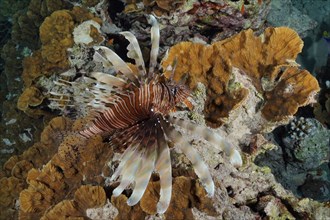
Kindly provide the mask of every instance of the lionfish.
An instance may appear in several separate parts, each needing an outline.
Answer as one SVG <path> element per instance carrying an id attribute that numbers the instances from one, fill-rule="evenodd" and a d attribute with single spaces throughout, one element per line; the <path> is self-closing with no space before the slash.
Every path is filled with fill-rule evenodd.
<path id="1" fill-rule="evenodd" d="M 151 176 L 154 171 L 158 173 L 160 181 L 160 197 L 157 206 L 157 213 L 164 213 L 170 204 L 172 188 L 172 172 L 169 143 L 173 143 L 175 147 L 181 150 L 191 162 L 196 173 L 209 196 L 214 196 L 214 183 L 207 167 L 195 149 L 191 147 L 186 137 L 179 131 L 178 127 L 198 135 L 225 152 L 229 157 L 232 164 L 239 167 L 242 163 L 241 155 L 227 141 L 209 128 L 171 116 L 171 112 L 181 103 L 188 105 L 186 101 L 190 94 L 190 90 L 181 82 L 176 82 L 171 78 L 167 78 L 160 74 L 160 70 L 156 70 L 160 35 L 159 25 L 154 16 L 150 15 L 147 20 L 151 26 L 151 47 L 149 68 L 147 73 L 137 38 L 130 32 L 120 32 L 129 41 L 127 57 L 135 60 L 136 72 L 112 50 L 103 46 L 95 46 L 94 60 L 101 62 L 105 66 L 110 66 L 114 69 L 115 75 L 99 72 L 92 72 L 89 77 L 84 77 L 84 81 L 92 85 L 87 90 L 88 94 L 93 97 L 89 102 L 84 101 L 89 99 L 83 94 L 77 95 L 74 99 L 81 104 L 85 103 L 93 117 L 92 123 L 78 133 L 86 139 L 96 135 L 110 134 L 109 141 L 115 145 L 119 144 L 127 148 L 121 158 L 119 165 L 110 179 L 114 181 L 119 178 L 120 183 L 113 191 L 113 196 L 119 196 L 130 184 L 135 183 L 133 191 L 126 203 L 130 206 L 137 204 L 144 194 Z M 75 82 L 65 82 L 73 86 L 80 86 Z M 172 67 L 172 76 L 175 72 L 175 63 Z M 63 81 L 56 83 L 63 85 Z"/>

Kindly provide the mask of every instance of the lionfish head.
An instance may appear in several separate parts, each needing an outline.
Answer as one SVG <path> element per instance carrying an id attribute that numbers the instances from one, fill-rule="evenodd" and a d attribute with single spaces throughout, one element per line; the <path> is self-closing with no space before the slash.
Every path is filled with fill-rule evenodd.
<path id="1" fill-rule="evenodd" d="M 182 102 L 188 98 L 190 94 L 190 90 L 185 84 L 177 83 L 179 84 L 174 83 L 172 84 L 168 84 L 167 86 L 169 87 L 172 97 L 174 97 L 174 105 L 176 105 Z"/>

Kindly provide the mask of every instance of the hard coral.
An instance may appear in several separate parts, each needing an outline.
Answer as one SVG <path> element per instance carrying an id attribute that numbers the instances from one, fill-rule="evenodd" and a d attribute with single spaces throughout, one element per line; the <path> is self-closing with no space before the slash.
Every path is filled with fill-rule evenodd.
<path id="1" fill-rule="evenodd" d="M 154 1 L 148 0 L 143 1 L 139 0 L 135 1 L 129 0 L 124 11 L 118 15 L 120 23 L 118 26 L 124 26 L 131 23 L 130 31 L 134 32 L 139 40 L 145 41 L 145 29 L 141 28 L 144 14 L 151 11 L 157 15 L 163 28 L 163 32 L 161 36 L 161 42 L 168 47 L 180 42 L 189 40 L 201 42 L 209 42 L 221 40 L 241 31 L 250 28 L 254 30 L 259 30 L 263 28 L 268 10 L 270 1 L 268 0 L 260 2 L 258 1 L 239 1 L 223 0 L 219 1 L 205 0 L 201 1 L 193 0 L 188 1 L 176 0 L 158 0 Z"/>
<path id="2" fill-rule="evenodd" d="M 70 64 L 68 58 L 68 54 L 67 50 L 74 45 L 73 34 L 72 34 L 75 26 L 87 20 L 92 20 L 99 23 L 102 22 L 96 18 L 88 11 L 79 7 L 74 7 L 71 11 L 67 10 L 62 10 L 56 11 L 46 18 L 40 27 L 40 39 L 42 44 L 41 49 L 33 53 L 32 57 L 26 57 L 23 61 L 23 72 L 22 76 L 25 86 L 28 87 L 32 85 L 38 84 L 39 80 L 44 76 L 48 77 L 52 74 L 55 74 L 69 68 Z M 91 34 L 94 40 L 99 41 L 104 39 L 94 31 Z M 30 99 L 43 98 L 43 95 L 36 97 L 37 93 L 30 94 L 31 97 L 24 97 Z M 40 112 L 40 110 L 28 111 L 30 116 L 34 116 L 34 113 L 45 114 L 45 112 Z M 27 88 L 26 89 L 21 96 L 25 95 L 32 90 Z M 45 80 L 41 80 L 40 84 L 44 83 Z M 25 110 L 21 103 L 18 104 Z M 22 97 L 18 100 L 21 101 Z"/>
<path id="3" fill-rule="evenodd" d="M 264 118 L 269 121 L 280 121 L 289 117 L 297 112 L 298 107 L 306 105 L 313 101 L 313 96 L 320 90 L 317 81 L 308 71 L 298 69 L 297 65 L 294 61 L 302 48 L 302 42 L 298 35 L 292 30 L 288 28 L 283 27 L 279 28 L 267 28 L 261 36 L 255 36 L 252 30 L 244 31 L 237 35 L 225 40 L 217 42 L 211 45 L 204 45 L 187 42 L 180 43 L 174 46 L 170 49 L 168 57 L 162 64 L 165 69 L 170 68 L 176 58 L 177 62 L 174 78 L 178 80 L 185 74 L 188 74 L 188 84 L 193 89 L 199 81 L 206 85 L 208 95 L 205 106 L 206 119 L 212 127 L 221 125 L 226 118 L 228 118 L 232 110 L 242 105 L 241 103 L 247 98 L 249 93 L 254 92 L 258 94 L 262 101 L 257 105 L 262 106 L 261 111 Z M 166 74 L 170 74 L 169 70 Z"/>
<path id="4" fill-rule="evenodd" d="M 15 218 L 12 216 L 17 216 L 17 211 L 13 210 L 12 208 L 20 193 L 27 185 L 25 180 L 30 169 L 34 167 L 33 172 L 29 173 L 30 179 L 40 171 L 35 170 L 38 169 L 44 164 L 46 164 L 57 150 L 60 135 L 53 135 L 58 134 L 70 128 L 72 123 L 70 120 L 59 117 L 52 120 L 42 133 L 40 142 L 37 142 L 21 155 L 11 157 L 4 165 L 0 182 L 0 188 L 2 191 L 0 194 L 0 204 L 0 210 L 4 219 Z M 29 203 L 25 203 L 25 209 L 33 209 L 33 206 L 29 205 L 33 200 Z M 31 197 L 25 197 L 26 201 L 30 201 Z M 34 182 L 39 188 L 43 186 Z M 34 199 L 36 199 L 37 199 L 42 195 L 40 194 Z"/>
<path id="5" fill-rule="evenodd" d="M 40 219 L 45 220 L 51 220 L 64 219 L 68 217 L 76 219 L 86 219 L 86 215 L 85 211 L 89 208 L 93 208 L 101 206 L 105 204 L 106 200 L 106 196 L 105 192 L 102 187 L 98 186 L 84 185 L 79 188 L 75 192 L 73 200 L 64 200 L 45 212 L 45 215 Z"/>
<path id="6" fill-rule="evenodd" d="M 44 61 L 48 66 L 48 68 L 55 68 L 65 69 L 69 67 L 69 64 L 67 58 L 67 48 L 72 47 L 73 43 L 72 33 L 74 26 L 74 21 L 69 11 L 65 10 L 59 10 L 61 11 L 56 11 L 46 18 L 40 27 L 40 37 L 42 45 L 41 52 L 42 57 Z"/>
<path id="7" fill-rule="evenodd" d="M 40 172 L 33 168 L 29 173 L 27 179 L 29 187 L 20 193 L 21 206 L 20 215 L 25 217 L 32 216 L 42 216 L 46 219 L 62 210 L 66 210 L 74 216 L 77 216 L 77 210 L 71 208 L 78 206 L 79 216 L 82 216 L 81 212 L 88 208 L 103 204 L 103 202 L 97 202 L 99 199 L 105 202 L 105 197 L 102 190 L 98 188 L 82 188 L 76 193 L 74 198 L 75 202 L 69 201 L 60 203 L 65 198 L 73 198 L 72 192 L 81 186 L 82 181 L 89 183 L 96 183 L 100 184 L 103 180 L 99 178 L 106 160 L 111 156 L 112 152 L 108 145 L 103 143 L 100 137 L 91 138 L 87 141 L 73 135 L 68 135 L 60 145 L 58 151 Z M 73 127 L 79 127 L 81 123 L 78 120 Z M 55 207 L 45 214 L 45 210 L 55 205 Z M 88 198 L 83 198 L 82 194 L 89 194 Z M 91 198 L 95 198 L 95 202 L 92 202 Z"/>
<path id="8" fill-rule="evenodd" d="M 47 113 L 39 109 L 33 109 L 33 107 L 40 105 L 43 101 L 44 98 L 39 90 L 35 87 L 31 86 L 31 87 L 26 88 L 19 98 L 17 104 L 17 108 L 23 111 L 30 116 L 38 116 L 46 114 Z"/>

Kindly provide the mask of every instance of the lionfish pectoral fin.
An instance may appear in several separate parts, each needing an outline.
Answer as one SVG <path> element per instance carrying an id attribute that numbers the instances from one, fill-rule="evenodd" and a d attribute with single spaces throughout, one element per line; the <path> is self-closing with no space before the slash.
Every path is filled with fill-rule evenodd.
<path id="1" fill-rule="evenodd" d="M 158 153 L 155 168 L 159 175 L 160 181 L 160 196 L 159 201 L 157 204 L 157 213 L 163 214 L 167 209 L 169 206 L 171 200 L 172 190 L 172 170 L 171 163 L 170 152 L 169 148 L 165 139 L 163 130 L 160 129 L 162 128 L 158 128 L 157 133 L 157 139 Z"/>
<path id="2" fill-rule="evenodd" d="M 154 71 L 157 65 L 157 60 L 159 49 L 159 44 L 160 34 L 159 25 L 156 19 L 153 15 L 149 15 L 148 17 L 147 15 L 148 23 L 152 25 L 151 30 L 151 42 L 152 44 L 150 54 L 150 62 L 149 66 L 148 75 L 149 78 L 153 78 L 154 76 Z"/>
<path id="3" fill-rule="evenodd" d="M 227 141 L 221 136 L 207 127 L 195 124 L 191 122 L 173 117 L 169 117 L 169 121 L 195 134 L 197 134 L 202 137 L 209 142 L 215 147 L 220 150 L 226 152 L 224 153 L 228 156 L 231 163 L 233 166 L 238 167 L 242 166 L 243 162 L 240 154 L 238 150 L 237 150 Z"/>
<path id="4" fill-rule="evenodd" d="M 204 130 L 204 135 L 205 136 L 209 138 L 205 140 L 207 140 L 220 150 L 224 151 L 227 157 L 228 155 L 229 159 L 229 160 L 232 165 L 236 167 L 241 167 L 243 163 L 241 156 L 238 150 L 237 150 L 227 141 L 221 136 L 220 135 L 212 131 L 209 129 Z M 205 134 L 205 133 L 209 133 L 207 134 Z"/>
<path id="5" fill-rule="evenodd" d="M 145 65 L 140 47 L 136 38 L 131 32 L 126 31 L 124 32 L 119 32 L 129 41 L 129 45 L 127 46 L 128 54 L 127 52 L 127 57 L 135 60 L 136 65 L 138 68 L 139 73 L 139 77 L 140 81 L 142 81 L 146 78 L 146 74 Z"/>
<path id="6" fill-rule="evenodd" d="M 146 189 L 155 166 L 156 154 L 156 149 L 155 145 L 151 145 L 151 147 L 148 143 L 148 145 L 144 147 L 148 147 L 145 153 L 142 157 L 143 162 L 139 168 L 139 169 L 136 174 L 135 179 L 135 184 L 132 195 L 131 195 L 127 201 L 128 206 L 133 206 L 138 203 L 141 199 Z"/>
<path id="7" fill-rule="evenodd" d="M 144 159 L 140 152 L 134 152 L 130 158 L 126 161 L 122 168 L 122 170 L 120 174 L 121 175 L 120 184 L 120 185 L 115 188 L 113 192 L 114 197 L 115 196 L 119 196 L 125 189 L 128 185 L 132 183 L 137 176 L 137 172 L 143 165 L 142 161 Z"/>
<path id="8" fill-rule="evenodd" d="M 139 86 L 139 84 L 138 80 L 133 72 L 130 68 L 115 52 L 108 48 L 103 46 L 94 46 L 94 48 L 96 51 L 96 53 L 98 53 L 97 50 L 99 50 L 103 53 L 106 58 L 113 66 L 117 73 L 121 73 L 124 75 L 137 86 Z"/>
<path id="9" fill-rule="evenodd" d="M 125 151 L 121 157 L 120 162 L 117 168 L 112 176 L 111 175 L 110 181 L 112 181 L 116 180 L 122 171 L 125 165 L 128 160 L 132 159 L 132 157 L 136 149 L 133 147 L 128 147 Z"/>
<path id="10" fill-rule="evenodd" d="M 174 126 L 169 123 L 164 122 L 166 121 L 161 121 L 162 126 L 167 136 L 174 142 L 175 146 L 183 152 L 191 162 L 196 174 L 200 179 L 201 182 L 209 196 L 213 196 L 215 188 L 214 185 L 211 175 L 207 166 L 203 161 L 202 159 L 196 150 L 191 146 L 187 140 L 180 132 L 176 130 Z"/>

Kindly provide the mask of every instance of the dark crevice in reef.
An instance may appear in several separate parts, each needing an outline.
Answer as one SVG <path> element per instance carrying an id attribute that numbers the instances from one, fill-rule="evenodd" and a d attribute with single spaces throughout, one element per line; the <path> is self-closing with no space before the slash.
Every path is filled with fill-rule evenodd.
<path id="1" fill-rule="evenodd" d="M 290 202 L 278 197 L 277 197 L 276 193 L 273 189 L 269 189 L 269 190 L 261 192 L 256 196 L 256 200 L 257 201 L 246 204 L 251 210 L 259 214 L 262 219 L 267 218 L 267 214 L 264 211 L 264 207 L 265 209 L 262 199 L 266 196 L 272 196 L 276 199 L 278 199 L 281 204 L 286 208 L 291 215 L 297 219 L 309 219 L 309 217 L 304 213 L 300 213 L 296 212 L 290 203 Z M 267 203 L 266 201 L 265 205 Z"/>
<path id="2" fill-rule="evenodd" d="M 114 21 L 116 18 L 117 20 L 117 13 L 119 13 L 123 11 L 125 7 L 124 3 L 122 1 L 118 0 L 111 0 L 113 1 L 109 1 L 109 6 L 108 11 L 110 18 Z"/>

